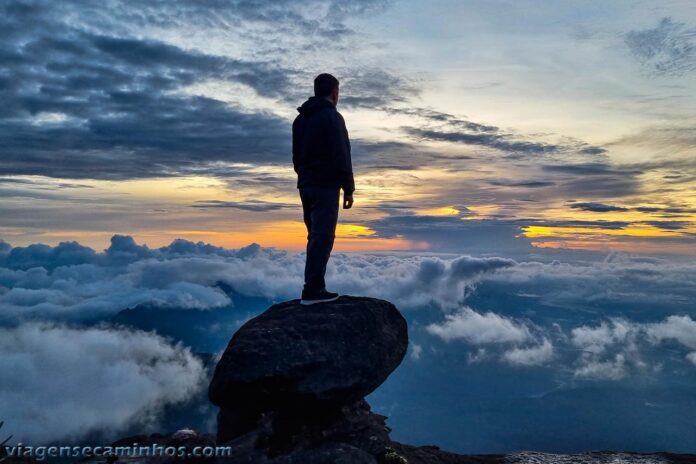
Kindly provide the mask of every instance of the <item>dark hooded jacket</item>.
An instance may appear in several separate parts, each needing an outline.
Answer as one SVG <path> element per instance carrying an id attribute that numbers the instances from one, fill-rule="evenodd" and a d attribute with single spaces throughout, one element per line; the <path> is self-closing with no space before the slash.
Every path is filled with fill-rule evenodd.
<path id="1" fill-rule="evenodd" d="M 333 104 L 324 97 L 312 96 L 297 109 L 299 113 L 293 124 L 293 145 L 292 149 L 294 170 L 298 175 L 297 187 L 312 186 L 320 186 L 342 188 L 346 194 L 352 194 L 355 188 L 352 167 L 350 142 L 344 119 Z"/>

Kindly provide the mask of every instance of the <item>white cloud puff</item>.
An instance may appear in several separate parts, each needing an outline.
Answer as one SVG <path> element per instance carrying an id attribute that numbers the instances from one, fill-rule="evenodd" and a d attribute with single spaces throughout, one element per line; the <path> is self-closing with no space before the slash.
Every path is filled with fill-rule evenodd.
<path id="1" fill-rule="evenodd" d="M 519 343 L 531 339 L 531 333 L 527 326 L 492 312 L 479 313 L 465 306 L 455 314 L 446 314 L 444 322 L 431 324 L 426 327 L 427 331 L 447 341 L 461 339 L 471 344 L 508 343 Z"/>
<path id="2" fill-rule="evenodd" d="M 14 434 L 15 439 L 31 446 L 49 442 L 73 440 L 92 432 L 116 434 L 135 424 L 147 427 L 156 426 L 156 418 L 165 405 L 187 400 L 205 386 L 205 374 L 203 365 L 188 349 L 178 344 L 173 345 L 158 335 L 139 331 L 116 330 L 106 327 L 76 328 L 44 322 L 23 323 L 16 328 L 0 328 L 0 409 L 8 431 Z"/>
<path id="3" fill-rule="evenodd" d="M 107 317 L 123 309 L 146 303 L 159 306 L 186 309 L 206 309 L 234 305 L 229 298 L 217 285 L 224 282 L 243 295 L 279 300 L 297 298 L 303 283 L 304 253 L 294 253 L 252 245 L 234 250 L 179 239 L 164 247 L 153 249 L 136 244 L 132 237 L 113 235 L 110 247 L 101 254 L 73 242 L 64 242 L 54 247 L 39 245 L 11 248 L 0 256 L 0 323 L 36 319 L 79 321 L 88 318 Z M 392 301 L 403 309 L 432 305 L 453 309 L 458 307 L 477 282 L 487 275 L 516 264 L 513 260 L 495 257 L 483 258 L 464 256 L 453 258 L 351 254 L 334 253 L 327 269 L 327 280 L 342 293 L 374 296 Z"/>
<path id="4" fill-rule="evenodd" d="M 685 315 L 673 315 L 668 317 L 662 322 L 646 324 L 644 327 L 646 334 L 653 343 L 659 343 L 668 340 L 674 340 L 687 347 L 692 349 L 696 349 L 696 321 Z"/>
<path id="5" fill-rule="evenodd" d="M 516 347 L 504 352 L 502 356 L 502 359 L 509 364 L 517 366 L 537 366 L 545 364 L 552 360 L 554 355 L 554 349 L 552 344 L 548 339 L 544 339 L 541 344 L 529 347 Z"/>
<path id="6" fill-rule="evenodd" d="M 643 360 L 641 354 L 649 346 L 669 342 L 675 342 L 690 350 L 696 349 L 696 321 L 685 315 L 671 315 L 661 321 L 640 323 L 615 318 L 608 321 L 602 321 L 598 326 L 582 326 L 573 328 L 571 340 L 573 345 L 584 350 L 578 360 L 579 367 L 575 371 L 575 377 L 612 380 L 619 380 L 625 377 L 632 366 L 641 369 L 649 367 Z M 689 362 L 696 364 L 696 352 L 690 352 L 684 356 Z"/>
<path id="7" fill-rule="evenodd" d="M 574 375 L 581 378 L 589 378 L 599 380 L 613 380 L 615 381 L 623 379 L 626 375 L 626 362 L 624 354 L 616 354 L 612 360 L 602 361 L 598 361 L 592 357 L 584 358 L 581 366 L 576 369 Z"/>
<path id="8" fill-rule="evenodd" d="M 636 335 L 637 325 L 621 319 L 612 319 L 610 322 L 602 321 L 600 325 L 595 327 L 582 326 L 572 329 L 571 336 L 572 344 L 582 349 L 595 354 L 599 354 L 605 351 L 608 346 L 623 342 Z"/>

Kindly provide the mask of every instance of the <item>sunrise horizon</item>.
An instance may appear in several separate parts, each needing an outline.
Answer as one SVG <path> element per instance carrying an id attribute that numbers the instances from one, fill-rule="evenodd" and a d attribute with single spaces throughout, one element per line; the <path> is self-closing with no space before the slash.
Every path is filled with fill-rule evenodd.
<path id="1" fill-rule="evenodd" d="M 645 462 L 625 453 L 696 453 L 693 388 L 696 380 L 696 13 L 693 0 L 634 0 L 563 2 L 540 0 L 214 0 L 4 1 L 0 5 L 0 371 L 0 461 L 29 463 L 2 453 L 17 443 L 89 445 L 128 442 L 135 436 L 155 442 L 235 443 L 243 462 L 372 462 L 468 462 L 473 453 L 477 462 Z M 667 464 L 671 457 L 655 454 L 644 459 Z"/>

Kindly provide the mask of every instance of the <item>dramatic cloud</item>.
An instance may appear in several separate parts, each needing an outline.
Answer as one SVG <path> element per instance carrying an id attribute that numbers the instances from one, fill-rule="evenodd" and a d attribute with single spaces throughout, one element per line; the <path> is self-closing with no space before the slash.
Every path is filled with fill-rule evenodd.
<path id="1" fill-rule="evenodd" d="M 542 164 L 542 170 L 553 175 L 553 178 L 558 185 L 556 191 L 567 198 L 581 196 L 587 198 L 618 198 L 635 194 L 640 191 L 641 183 L 638 178 L 642 171 L 633 167 L 615 166 L 604 160 L 597 162 L 591 162 L 556 164 Z M 587 188 L 589 182 L 592 186 L 591 190 Z"/>
<path id="2" fill-rule="evenodd" d="M 286 121 L 272 114 L 250 113 L 210 98 L 177 94 L 176 90 L 197 80 L 217 78 L 249 86 L 260 95 L 279 96 L 287 88 L 289 71 L 280 69 L 270 63 L 203 54 L 154 40 L 119 37 L 78 28 L 59 12 L 47 9 L 46 4 L 24 5 L 10 3 L 3 6 L 2 27 L 6 32 L 1 51 L 12 70 L 0 90 L 4 96 L 0 133 L 3 174 L 39 174 L 57 177 L 111 179 L 165 176 L 194 171 L 213 161 L 275 160 L 279 153 L 287 152 Z M 55 163 L 56 153 L 60 153 L 62 163 Z"/>
<path id="3" fill-rule="evenodd" d="M 167 246 L 156 249 L 137 244 L 130 236 L 114 235 L 109 248 L 100 254 L 75 242 L 63 242 L 54 247 L 41 244 L 13 248 L 0 241 L 0 321 L 24 320 L 30 318 L 81 320 L 107 317 L 123 309 L 145 303 L 157 306 L 185 309 L 205 309 L 229 306 L 235 304 L 219 285 L 223 282 L 243 295 L 269 298 L 294 299 L 302 285 L 304 253 L 294 254 L 253 245 L 235 250 L 177 239 Z M 482 276 L 517 264 L 513 260 L 501 258 L 480 258 L 465 256 L 455 258 L 378 256 L 336 253 L 329 266 L 327 278 L 338 280 L 344 293 L 371 294 L 389 299 L 407 309 L 432 304 L 444 308 L 456 308 Z"/>
<path id="4" fill-rule="evenodd" d="M 522 181 L 506 179 L 501 179 L 497 180 L 492 180 L 488 182 L 492 185 L 510 187 L 537 188 L 549 187 L 557 184 L 553 181 L 539 180 L 527 180 L 529 181 L 522 180 Z"/>
<path id="5" fill-rule="evenodd" d="M 81 2 L 51 3 L 14 0 L 0 6 L 1 53 L 8 72 L 0 75 L 0 93 L 4 103 L 0 111 L 0 175 L 44 175 L 53 177 L 115 180 L 187 174 L 219 174 L 220 164 L 245 162 L 264 163 L 288 162 L 290 121 L 270 111 L 250 108 L 238 103 L 184 91 L 194 85 L 220 81 L 248 91 L 248 104 L 259 97 L 281 102 L 290 108 L 307 95 L 294 84 L 311 80 L 306 72 L 278 59 L 284 55 L 277 50 L 260 60 L 258 47 L 278 46 L 271 36 L 303 37 L 306 41 L 329 35 L 336 43 L 353 32 L 343 24 L 347 17 L 383 10 L 384 1 L 364 1 L 348 7 L 327 1 L 314 1 L 310 6 L 289 2 L 215 2 L 204 6 L 185 3 L 118 2 L 94 8 Z M 238 31 L 232 24 L 258 36 L 257 49 L 248 56 L 240 49 L 237 57 L 158 40 L 152 31 L 201 27 L 223 31 Z M 345 71 L 356 84 L 349 104 L 360 106 L 371 98 L 392 99 L 398 93 L 403 99 L 418 92 L 413 86 L 383 70 L 364 66 L 360 72 Z"/>
<path id="6" fill-rule="evenodd" d="M 577 203 L 574 203 L 568 206 L 574 209 L 579 209 L 584 211 L 599 212 L 609 212 L 624 211 L 628 211 L 628 208 L 617 206 L 600 203 L 588 202 L 581 202 Z"/>
<path id="7" fill-rule="evenodd" d="M 14 328 L 0 328 L 0 370 L 4 373 L 0 379 L 0 406 L 7 429 L 13 433 L 15 440 L 34 446 L 46 443 L 76 440 L 91 433 L 105 433 L 112 437 L 135 425 L 148 429 L 157 429 L 157 417 L 165 406 L 181 402 L 200 392 L 205 385 L 204 368 L 188 349 L 178 345 L 172 345 L 166 340 L 155 334 L 102 327 L 78 328 L 42 323 L 26 323 Z"/>
<path id="8" fill-rule="evenodd" d="M 696 268 L 692 262 L 650 258 L 635 258 L 613 254 L 600 261 L 539 262 L 514 260 L 500 257 L 391 255 L 359 253 L 335 253 L 328 266 L 327 279 L 342 294 L 366 295 L 386 299 L 417 319 L 425 316 L 419 309 L 436 308 L 438 316 L 413 326 L 426 337 L 415 342 L 422 347 L 410 355 L 415 359 L 431 355 L 425 348 L 427 340 L 458 341 L 467 346 L 486 350 L 468 354 L 471 362 L 498 361 L 517 366 L 572 364 L 576 379 L 620 379 L 656 364 L 644 356 L 670 342 L 682 347 L 682 362 L 689 362 L 689 353 L 696 352 L 696 323 L 686 315 L 696 294 Z M 137 244 L 131 237 L 114 235 L 110 247 L 100 253 L 74 242 L 64 242 L 54 247 L 38 244 L 19 248 L 0 241 L 0 319 L 6 326 L 36 319 L 83 322 L 109 318 L 118 311 L 141 304 L 178 310 L 235 307 L 237 295 L 275 301 L 296 298 L 301 287 L 305 255 L 252 245 L 237 250 L 180 240 L 156 249 Z"/>
<path id="9" fill-rule="evenodd" d="M 601 155 L 607 151 L 602 148 L 589 145 L 583 142 L 567 139 L 560 143 L 551 143 L 491 125 L 481 124 L 461 117 L 427 108 L 411 108 L 388 107 L 383 109 L 389 113 L 419 117 L 426 122 L 425 126 L 412 127 L 404 126 L 400 129 L 411 137 L 419 140 L 442 141 L 479 146 L 497 150 L 512 158 L 530 155 L 543 155 L 547 154 L 573 152 L 581 155 Z"/>
<path id="10" fill-rule="evenodd" d="M 472 145 L 478 145 L 496 149 L 513 155 L 518 154 L 533 153 L 531 154 L 553 152 L 559 149 L 557 145 L 538 143 L 539 142 L 516 141 L 503 135 L 497 134 L 497 130 L 491 133 L 489 132 L 447 132 L 431 129 L 409 128 L 408 127 L 403 130 L 408 134 L 415 138 L 421 139 L 462 143 Z"/>

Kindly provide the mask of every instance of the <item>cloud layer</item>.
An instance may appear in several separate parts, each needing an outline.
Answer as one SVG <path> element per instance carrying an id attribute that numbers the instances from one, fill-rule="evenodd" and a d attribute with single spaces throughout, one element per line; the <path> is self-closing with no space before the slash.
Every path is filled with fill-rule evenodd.
<path id="1" fill-rule="evenodd" d="M 424 324 L 425 334 L 449 342 L 484 348 L 493 358 L 515 365 L 543 365 L 555 360 L 558 348 L 576 353 L 566 359 L 579 364 L 574 368 L 580 377 L 603 377 L 597 372 L 611 368 L 615 379 L 628 367 L 643 365 L 639 352 L 671 342 L 689 349 L 684 358 L 696 349 L 696 339 L 690 336 L 689 301 L 696 297 L 695 268 L 691 262 L 610 254 L 602 261 L 520 261 L 500 257 L 395 255 L 352 253 L 335 253 L 329 264 L 326 279 L 342 293 L 373 296 L 389 300 L 417 319 L 424 308 L 435 308 L 441 316 Z M 159 249 L 137 244 L 130 236 L 113 235 L 110 247 L 99 253 L 76 242 L 64 242 L 54 247 L 40 244 L 17 248 L 0 241 L 0 320 L 9 325 L 36 319 L 74 322 L 103 320 L 123 309 L 141 304 L 183 310 L 234 308 L 237 302 L 222 288 L 231 288 L 242 296 L 266 298 L 269 302 L 296 298 L 302 285 L 304 254 L 253 245 L 234 250 L 179 239 Z M 520 312 L 519 305 L 539 308 L 527 314 Z"/>
<path id="2" fill-rule="evenodd" d="M 188 349 L 150 333 L 106 327 L 76 328 L 58 324 L 31 322 L 12 328 L 0 328 L 0 369 L 3 373 L 0 383 L 0 408 L 7 425 L 13 432 L 15 440 L 34 446 L 53 441 L 71 442 L 91 433 L 107 433 L 112 436 L 134 425 L 147 429 L 156 429 L 158 417 L 163 407 L 187 400 L 193 395 L 201 392 L 205 384 L 204 368 Z"/>
<path id="3" fill-rule="evenodd" d="M 129 236 L 113 235 L 110 247 L 99 253 L 76 242 L 16 247 L 0 240 L 0 318 L 3 372 L 13 372 L 0 383 L 10 416 L 3 418 L 34 440 L 73 438 L 84 432 L 122 429 L 134 424 L 154 423 L 163 405 L 188 399 L 202 383 L 202 368 L 188 350 L 156 335 L 103 325 L 104 321 L 126 307 L 159 307 L 182 311 L 199 311 L 214 308 L 244 311 L 244 297 L 257 297 L 270 302 L 298 298 L 305 255 L 252 245 L 234 250 L 180 239 L 158 249 L 139 244 Z M 561 385 L 606 382 L 654 381 L 667 373 L 675 379 L 696 374 L 696 322 L 690 314 L 696 293 L 696 267 L 693 262 L 610 254 L 603 260 L 525 261 L 493 256 L 484 257 L 443 255 L 420 256 L 354 253 L 334 253 L 326 279 L 340 293 L 373 296 L 394 302 L 408 319 L 413 345 L 408 360 L 416 370 L 450 356 L 462 361 L 464 368 L 476 369 L 494 365 L 528 371 L 543 370 Z M 66 372 L 60 389 L 42 384 L 41 378 L 57 371 Z M 32 400 L 29 396 L 46 399 L 31 402 L 38 419 L 33 419 L 11 406 Z M 108 403 L 102 395 L 118 399 L 119 408 L 98 408 Z M 58 417 L 69 418 L 74 427 L 58 427 Z M 90 388 L 79 405 L 74 393 Z"/>
<path id="4" fill-rule="evenodd" d="M 107 317 L 123 309 L 145 303 L 157 306 L 187 309 L 205 309 L 222 307 L 235 304 L 217 285 L 221 282 L 229 285 L 241 294 L 272 299 L 294 299 L 302 285 L 304 255 L 252 245 L 235 250 L 182 240 L 174 240 L 170 245 L 154 249 L 138 244 L 129 236 L 114 235 L 109 248 L 100 254 L 76 242 L 63 242 L 54 247 L 40 244 L 14 248 L 0 241 L 0 321 L 7 322 L 37 318 L 67 320 Z M 483 275 L 514 265 L 515 261 L 503 258 L 480 258 L 465 256 L 454 259 L 336 254 L 330 265 L 327 278 L 338 280 L 346 293 L 378 295 L 397 303 L 404 308 L 413 308 L 431 304 L 444 308 L 455 308 Z"/>

